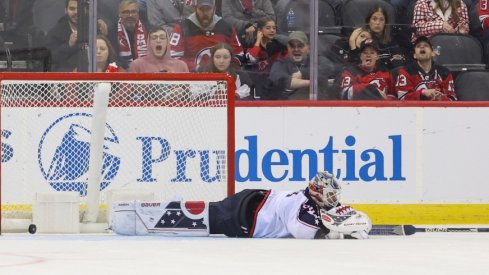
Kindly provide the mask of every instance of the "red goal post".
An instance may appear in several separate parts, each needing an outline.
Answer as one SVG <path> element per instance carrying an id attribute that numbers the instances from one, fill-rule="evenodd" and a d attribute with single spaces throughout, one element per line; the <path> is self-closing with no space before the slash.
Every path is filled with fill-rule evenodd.
<path id="1" fill-rule="evenodd" d="M 168 200 L 178 198 L 189 200 L 218 200 L 234 193 L 234 126 L 235 84 L 233 78 L 226 74 L 200 73 L 153 73 L 149 74 L 121 73 L 0 73 L 1 113 L 1 161 L 0 198 L 2 223 L 9 219 L 32 219 L 32 206 L 38 193 L 67 191 L 80 193 L 81 211 L 90 212 L 90 200 L 96 204 L 97 212 L 106 210 L 109 192 L 116 190 L 132 190 L 153 192 L 156 200 Z M 0 230 L 5 228 L 0 223 Z"/>

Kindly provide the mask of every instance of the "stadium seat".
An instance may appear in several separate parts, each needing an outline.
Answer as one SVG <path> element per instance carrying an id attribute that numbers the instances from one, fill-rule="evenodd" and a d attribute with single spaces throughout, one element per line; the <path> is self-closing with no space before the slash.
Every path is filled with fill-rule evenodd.
<path id="1" fill-rule="evenodd" d="M 409 4 L 408 3 L 407 12 L 407 18 L 409 23 L 412 24 L 413 20 L 414 14 L 415 5 L 417 1 L 415 1 L 411 0 Z"/>
<path id="2" fill-rule="evenodd" d="M 319 55 L 328 56 L 332 46 L 336 41 L 342 38 L 342 36 L 331 34 L 322 34 L 318 36 L 318 53 Z"/>
<path id="3" fill-rule="evenodd" d="M 38 48 L 24 49 L 18 49 L 10 50 L 7 48 L 0 50 L 0 72 L 46 72 L 50 70 L 51 64 L 51 58 L 50 51 L 42 46 Z"/>
<path id="4" fill-rule="evenodd" d="M 310 0 L 280 0 L 275 4 L 274 8 L 277 20 L 278 32 L 282 33 L 286 33 L 292 31 L 288 29 L 287 22 L 287 14 L 291 8 L 293 10 L 296 18 L 296 29 L 301 30 L 305 32 L 309 32 L 311 18 L 309 10 L 310 6 Z M 318 10 L 318 28 L 327 27 L 331 27 L 336 26 L 336 17 L 334 8 L 325 0 L 320 0 L 318 3 L 319 12 Z"/>
<path id="5" fill-rule="evenodd" d="M 468 71 L 460 72 L 456 78 L 455 83 L 455 88 L 458 99 L 462 101 L 485 101 L 489 100 L 489 70 L 481 70 L 479 71 Z"/>
<path id="6" fill-rule="evenodd" d="M 395 11 L 392 5 L 386 1 L 380 0 L 345 0 L 341 7 L 341 22 L 342 26 L 355 27 L 365 25 L 365 19 L 372 8 L 376 6 L 380 6 L 384 7 L 387 12 L 389 18 L 390 24 L 396 24 L 395 15 Z"/>
<path id="7" fill-rule="evenodd" d="M 333 63 L 334 69 L 334 75 L 336 75 L 342 72 L 345 66 L 345 62 L 344 60 L 340 60 L 338 55 L 336 53 L 332 52 L 332 47 L 336 42 L 338 40 L 342 39 L 342 36 L 331 34 L 320 34 L 322 35 L 318 35 L 318 55 L 326 57 Z"/>
<path id="8" fill-rule="evenodd" d="M 439 51 L 439 56 L 436 57 L 436 62 L 447 67 L 453 71 L 458 71 L 476 69 L 484 69 L 486 64 L 483 64 L 483 50 L 480 42 L 474 37 L 469 35 L 440 33 L 432 36 L 430 39 L 434 49 L 440 48 Z"/>

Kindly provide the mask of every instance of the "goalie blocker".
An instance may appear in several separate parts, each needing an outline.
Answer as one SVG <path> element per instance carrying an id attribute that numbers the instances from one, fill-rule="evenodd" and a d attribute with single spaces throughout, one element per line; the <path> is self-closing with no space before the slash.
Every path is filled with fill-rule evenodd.
<path id="1" fill-rule="evenodd" d="M 164 203 L 158 202 L 153 203 L 136 201 L 116 203 L 112 208 L 111 230 L 118 234 L 127 235 L 205 236 L 212 234 L 223 234 L 230 237 L 257 238 L 300 238 L 304 239 L 323 238 L 330 239 L 347 238 L 366 239 L 371 228 L 371 222 L 367 215 L 348 206 L 339 205 L 340 186 L 334 177 L 326 172 L 319 172 L 310 182 L 306 189 L 294 192 L 246 189 L 221 201 L 208 203 L 202 202 L 177 201 Z"/>

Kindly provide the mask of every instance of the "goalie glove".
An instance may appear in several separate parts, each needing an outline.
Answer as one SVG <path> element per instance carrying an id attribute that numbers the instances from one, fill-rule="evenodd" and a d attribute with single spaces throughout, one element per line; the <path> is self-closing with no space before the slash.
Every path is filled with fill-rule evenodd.
<path id="1" fill-rule="evenodd" d="M 320 213 L 322 224 L 332 232 L 336 232 L 342 234 L 347 238 L 362 239 L 368 239 L 368 234 L 372 227 L 371 219 L 364 213 L 356 210 L 349 206 L 338 206 L 340 207 L 333 208 L 328 211 L 324 209 L 320 209 Z"/>

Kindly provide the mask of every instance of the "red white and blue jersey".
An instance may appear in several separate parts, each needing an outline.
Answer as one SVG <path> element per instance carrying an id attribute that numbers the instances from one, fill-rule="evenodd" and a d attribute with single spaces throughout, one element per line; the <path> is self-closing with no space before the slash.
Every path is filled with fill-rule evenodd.
<path id="1" fill-rule="evenodd" d="M 307 189 L 296 192 L 282 191 L 277 191 L 271 190 L 258 208 L 251 234 L 252 238 L 290 238 L 313 239 L 318 231 L 324 227 L 320 219 L 319 210 L 318 206 L 307 194 Z"/>

